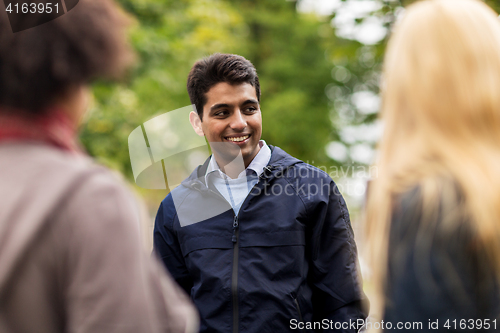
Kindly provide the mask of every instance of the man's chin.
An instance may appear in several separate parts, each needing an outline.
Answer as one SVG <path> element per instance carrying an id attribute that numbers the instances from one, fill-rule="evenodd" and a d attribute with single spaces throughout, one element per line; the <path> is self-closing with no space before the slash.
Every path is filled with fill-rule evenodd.
<path id="1" fill-rule="evenodd" d="M 210 142 L 210 146 L 213 153 L 218 161 L 218 163 L 222 163 L 226 164 L 231 162 L 239 158 L 243 161 L 242 155 L 242 151 L 240 147 L 229 142 Z"/>
<path id="2" fill-rule="evenodd" d="M 230 142 L 210 142 L 210 144 L 212 151 L 219 159 L 222 159 L 223 163 L 229 163 L 236 160 L 238 157 L 245 161 L 245 164 L 248 164 L 255 155 L 258 148 L 258 142 L 249 147 L 250 141 L 242 147 L 239 146 Z"/>

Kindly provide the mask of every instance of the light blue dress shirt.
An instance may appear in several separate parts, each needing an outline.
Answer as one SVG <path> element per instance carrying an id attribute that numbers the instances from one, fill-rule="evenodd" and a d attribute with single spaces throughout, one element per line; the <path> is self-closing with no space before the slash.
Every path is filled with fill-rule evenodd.
<path id="1" fill-rule="evenodd" d="M 265 166 L 269 163 L 271 156 L 271 151 L 270 149 L 264 140 L 259 140 L 260 150 L 245 170 L 243 170 L 235 180 L 226 175 L 220 168 L 213 155 L 212 156 L 205 175 L 205 181 L 207 185 L 212 184 L 228 202 L 229 202 L 235 213 L 237 215 L 243 202 L 257 182 L 259 177 L 263 172 Z"/>

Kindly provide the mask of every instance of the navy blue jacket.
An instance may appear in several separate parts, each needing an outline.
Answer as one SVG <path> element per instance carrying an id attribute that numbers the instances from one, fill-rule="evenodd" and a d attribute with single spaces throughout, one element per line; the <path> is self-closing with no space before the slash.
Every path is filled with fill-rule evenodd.
<path id="1" fill-rule="evenodd" d="M 176 281 L 190 294 L 201 315 L 201 332 L 246 332 L 270 333 L 299 331 L 299 322 L 320 322 L 332 329 L 335 322 L 354 322 L 368 316 L 361 302 L 365 299 L 358 275 L 357 252 L 346 204 L 332 179 L 324 172 L 291 156 L 279 148 L 270 146 L 272 150 L 270 162 L 243 203 L 237 216 L 226 201 L 212 185 L 206 186 L 204 177 L 209 161 L 198 168 L 163 200 L 156 217 L 154 232 L 154 248 Z M 355 332 L 351 325 L 349 329 L 331 330 L 338 332 Z"/>

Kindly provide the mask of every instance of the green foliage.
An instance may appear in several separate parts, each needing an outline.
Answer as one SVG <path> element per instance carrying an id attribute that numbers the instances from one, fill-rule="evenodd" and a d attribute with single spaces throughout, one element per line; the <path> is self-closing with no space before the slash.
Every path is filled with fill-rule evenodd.
<path id="1" fill-rule="evenodd" d="M 365 45 L 355 40 L 349 39 L 344 39 L 334 36 L 328 39 L 329 43 L 327 49 L 327 53 L 329 58 L 335 65 L 344 67 L 347 70 L 349 78 L 343 82 L 334 79 L 330 87 L 335 86 L 339 87 L 339 90 L 331 96 L 332 101 L 342 101 L 337 104 L 347 104 L 348 112 L 347 118 L 341 119 L 342 113 L 341 107 L 333 107 L 333 117 L 338 129 L 342 126 L 349 125 L 356 125 L 370 123 L 376 119 L 376 114 L 360 114 L 352 102 L 351 98 L 353 93 L 362 89 L 372 91 L 377 94 L 379 93 L 379 80 L 386 44 L 390 34 L 388 33 L 384 39 L 373 45 Z M 360 27 L 367 18 L 379 17 L 383 25 L 389 32 L 396 20 L 398 13 L 401 13 L 403 8 L 417 1 L 418 0 L 372 0 L 364 2 L 373 2 L 380 5 L 378 9 L 368 13 L 355 19 L 356 25 Z M 497 0 L 485 0 L 484 2 L 496 11 L 500 12 L 500 2 Z M 339 14 L 341 8 L 351 2 L 361 2 L 358 0 L 342 0 L 342 6 L 335 11 L 328 19 L 334 19 L 337 14 Z M 339 27 L 334 26 L 334 30 Z"/>
<path id="2" fill-rule="evenodd" d="M 94 98 L 86 125 L 82 128 L 81 139 L 89 153 L 105 164 L 123 173 L 129 181 L 133 181 L 128 151 L 127 139 L 132 130 L 154 116 L 189 105 L 190 101 L 185 87 L 187 75 L 193 63 L 200 58 L 215 52 L 236 53 L 244 56 L 253 62 L 258 71 L 262 87 L 263 137 L 268 143 L 279 146 L 298 158 L 321 166 L 360 165 L 366 162 L 354 158 L 353 150 L 360 144 L 366 144 L 374 149 L 376 140 L 347 135 L 342 131 L 349 127 L 368 128 L 377 118 L 377 110 L 361 110 L 355 99 L 357 92 L 371 92 L 376 97 L 379 92 L 379 79 L 387 36 L 369 46 L 353 38 L 343 38 L 335 19 L 340 13 L 340 7 L 329 16 L 298 12 L 296 2 L 281 0 L 119 0 L 125 11 L 129 12 L 134 21 L 130 31 L 130 37 L 138 58 L 137 64 L 130 72 L 127 80 L 118 84 L 99 82 L 93 85 Z M 371 0 L 378 4 L 374 10 L 354 19 L 355 26 L 361 26 L 367 19 L 376 18 L 389 30 L 399 11 L 414 0 Z M 352 152 L 345 159 L 333 160 L 324 152 L 329 141 L 335 141 Z M 486 0 L 497 12 L 500 8 L 499 1 Z M 347 5 L 353 0 L 343 0 L 342 5 Z"/>
<path id="3" fill-rule="evenodd" d="M 326 37 L 318 35 L 318 29 L 325 25 L 315 17 L 297 13 L 294 2 L 261 0 L 251 1 L 195 0 L 191 1 L 139 0 L 121 0 L 122 7 L 136 19 L 130 33 L 131 39 L 139 61 L 131 72 L 127 81 L 119 84 L 100 82 L 93 86 L 94 97 L 89 118 L 81 133 L 82 141 L 89 153 L 105 164 L 122 172 L 132 181 L 132 174 L 128 155 L 127 138 L 133 129 L 152 117 L 190 104 L 185 87 L 187 75 L 192 65 L 197 59 L 215 52 L 235 53 L 243 55 L 252 61 L 258 70 L 262 88 L 263 138 L 269 143 L 283 148 L 299 158 L 325 163 L 329 162 L 323 150 L 330 138 L 332 129 L 328 113 L 328 100 L 323 92 L 330 79 L 331 64 L 325 56 Z"/>

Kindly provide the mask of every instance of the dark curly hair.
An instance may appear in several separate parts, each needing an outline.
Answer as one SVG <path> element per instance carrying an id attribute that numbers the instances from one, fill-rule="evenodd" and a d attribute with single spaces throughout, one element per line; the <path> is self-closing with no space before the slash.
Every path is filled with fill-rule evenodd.
<path id="1" fill-rule="evenodd" d="M 129 19 L 113 0 L 80 0 L 77 6 L 65 14 L 51 21 L 29 29 L 14 33 L 4 10 L 0 14 L 0 106 L 6 109 L 22 110 L 32 114 L 42 114 L 56 98 L 65 93 L 69 87 L 88 83 L 97 78 L 114 79 L 122 75 L 134 57 L 126 37 L 126 28 L 129 24 Z M 25 15 L 31 25 L 36 16 Z"/>
<path id="2" fill-rule="evenodd" d="M 203 107 L 207 101 L 206 94 L 215 84 L 222 82 L 226 82 L 230 84 L 250 83 L 255 89 L 258 100 L 260 103 L 260 85 L 256 69 L 250 61 L 241 56 L 233 54 L 227 54 L 215 53 L 196 62 L 193 66 L 188 76 L 187 84 L 187 88 L 191 103 L 195 105 L 198 114 L 201 120 L 203 113 Z"/>

